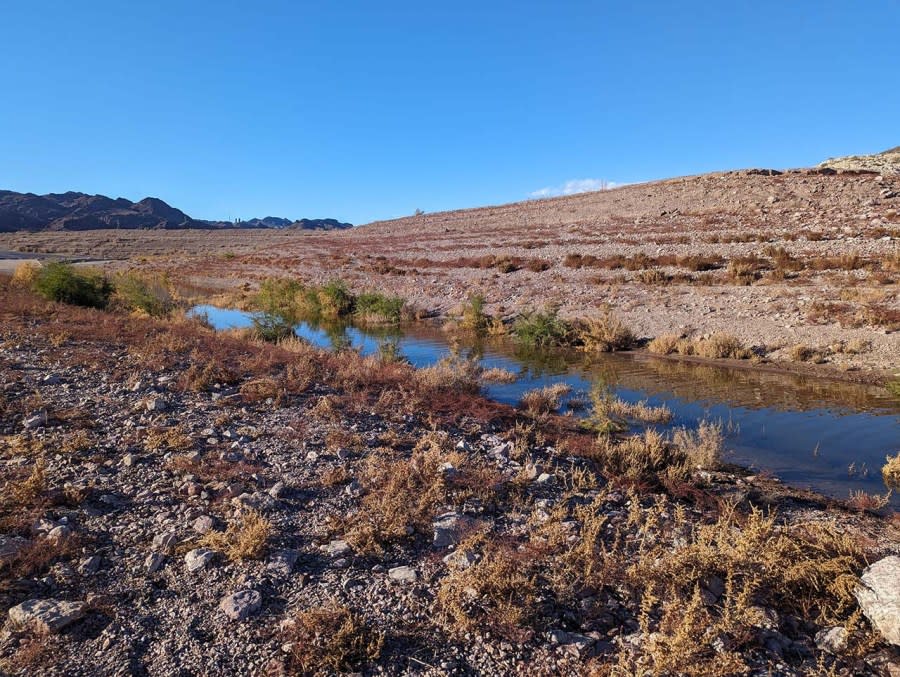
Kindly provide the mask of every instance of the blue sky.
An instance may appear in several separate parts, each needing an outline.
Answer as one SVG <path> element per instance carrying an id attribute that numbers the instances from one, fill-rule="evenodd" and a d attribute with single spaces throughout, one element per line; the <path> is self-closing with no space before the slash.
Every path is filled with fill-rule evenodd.
<path id="1" fill-rule="evenodd" d="M 401 2 L 161 1 L 142 3 L 31 0 L 4 3 L 0 28 L 3 81 L 0 108 L 0 188 L 42 193 L 76 190 L 132 199 L 155 195 L 199 218 L 334 217 L 359 223 L 412 213 L 508 202 L 602 181 L 623 183 L 730 168 L 807 166 L 833 155 L 878 151 L 900 144 L 900 0 L 705 2 Z"/>

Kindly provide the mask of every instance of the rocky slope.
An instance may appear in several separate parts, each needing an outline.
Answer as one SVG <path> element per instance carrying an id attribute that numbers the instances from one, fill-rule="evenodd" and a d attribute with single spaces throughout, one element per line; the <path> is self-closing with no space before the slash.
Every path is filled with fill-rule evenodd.
<path id="1" fill-rule="evenodd" d="M 848 156 L 828 159 L 818 166 L 824 168 L 850 170 L 871 171 L 883 174 L 900 174 L 900 146 L 876 154 Z"/>

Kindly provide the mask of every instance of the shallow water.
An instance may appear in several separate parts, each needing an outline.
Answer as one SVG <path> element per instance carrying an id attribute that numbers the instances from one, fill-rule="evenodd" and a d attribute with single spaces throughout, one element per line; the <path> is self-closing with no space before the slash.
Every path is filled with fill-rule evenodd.
<path id="1" fill-rule="evenodd" d="M 880 388 L 791 375 L 662 359 L 643 354 L 605 354 L 589 357 L 577 352 L 526 353 L 507 342 L 490 342 L 479 345 L 461 345 L 462 353 L 477 356 L 485 367 L 501 367 L 519 374 L 512 384 L 489 384 L 485 389 L 487 396 L 508 404 L 516 404 L 526 390 L 564 381 L 573 387 L 573 397 L 583 397 L 599 379 L 623 399 L 632 402 L 647 399 L 652 405 L 665 404 L 673 411 L 673 422 L 663 427 L 695 426 L 704 419 L 724 422 L 728 431 L 726 460 L 771 473 L 792 485 L 845 499 L 851 490 L 885 493 L 880 471 L 886 455 L 900 451 L 900 404 Z M 416 367 L 428 367 L 452 352 L 446 335 L 438 330 L 419 326 L 403 330 L 364 330 L 350 326 L 325 328 L 301 322 L 294 331 L 312 344 L 329 349 L 351 347 L 367 355 L 378 351 L 383 342 L 391 342 Z M 216 330 L 252 326 L 253 316 L 249 313 L 203 305 L 195 307 L 191 312 L 205 315 Z M 900 495 L 892 496 L 892 507 L 900 507 Z"/>

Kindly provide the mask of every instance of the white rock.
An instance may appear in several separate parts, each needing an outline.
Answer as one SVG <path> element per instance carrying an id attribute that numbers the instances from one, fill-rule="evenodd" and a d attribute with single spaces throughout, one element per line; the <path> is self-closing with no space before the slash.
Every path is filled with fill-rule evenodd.
<path id="1" fill-rule="evenodd" d="M 410 584 L 416 582 L 418 576 L 416 571 L 411 567 L 405 565 L 392 568 L 388 570 L 388 577 L 394 581 L 403 584 Z"/>
<path id="2" fill-rule="evenodd" d="M 9 609 L 9 618 L 15 624 L 22 626 L 30 626 L 40 632 L 55 633 L 84 616 L 84 604 L 80 602 L 72 602 L 49 599 L 43 600 L 31 599 Z"/>
<path id="3" fill-rule="evenodd" d="M 255 590 L 250 589 L 238 591 L 223 598 L 220 603 L 220 607 L 225 614 L 227 616 L 233 620 L 243 620 L 256 613 L 261 609 L 261 596 L 259 592 Z"/>
<path id="4" fill-rule="evenodd" d="M 865 569 L 861 577 L 861 585 L 856 588 L 855 596 L 865 616 L 889 643 L 900 646 L 900 557 L 894 555 L 882 559 Z"/>
<path id="5" fill-rule="evenodd" d="M 205 568 L 213 558 L 215 553 L 207 548 L 198 548 L 187 552 L 185 556 L 185 563 L 189 572 L 193 572 L 201 570 Z"/>
<path id="6" fill-rule="evenodd" d="M 818 632 L 815 636 L 816 645 L 821 649 L 829 652 L 833 654 L 839 654 L 845 650 L 847 646 L 847 632 L 845 628 L 841 626 L 836 626 L 824 629 Z"/>

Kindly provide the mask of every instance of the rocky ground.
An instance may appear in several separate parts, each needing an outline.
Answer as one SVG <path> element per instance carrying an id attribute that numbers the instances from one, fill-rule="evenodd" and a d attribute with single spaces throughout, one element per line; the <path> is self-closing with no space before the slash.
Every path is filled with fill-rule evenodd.
<path id="1" fill-rule="evenodd" d="M 810 369 L 878 382 L 898 372 L 900 348 L 900 176 L 895 171 L 823 168 L 785 171 L 747 170 L 679 178 L 566 197 L 416 216 L 371 224 L 345 232 L 308 234 L 257 232 L 96 232 L 0 235 L 0 248 L 120 260 L 119 267 L 162 270 L 186 286 L 227 293 L 229 299 L 268 276 L 289 276 L 315 282 L 341 277 L 357 290 L 374 289 L 399 295 L 421 310 L 443 317 L 452 316 L 472 293 L 484 294 L 489 312 L 507 319 L 532 309 L 555 305 L 565 317 L 588 317 L 610 310 L 644 339 L 671 333 L 695 336 L 727 331 L 774 363 L 797 364 L 798 355 Z"/>
<path id="2" fill-rule="evenodd" d="M 900 537 L 896 520 L 854 511 L 812 495 L 792 493 L 736 469 L 702 470 L 684 462 L 677 444 L 638 437 L 602 445 L 563 417 L 518 411 L 481 401 L 458 369 L 433 374 L 351 354 L 334 356 L 299 344 L 288 350 L 215 335 L 192 322 L 135 318 L 44 303 L 25 293 L 6 291 L 0 301 L 0 481 L 0 607 L 7 615 L 0 637 L 0 669 L 5 674 L 87 675 L 292 674 L 756 674 L 900 675 L 898 605 Z"/>

